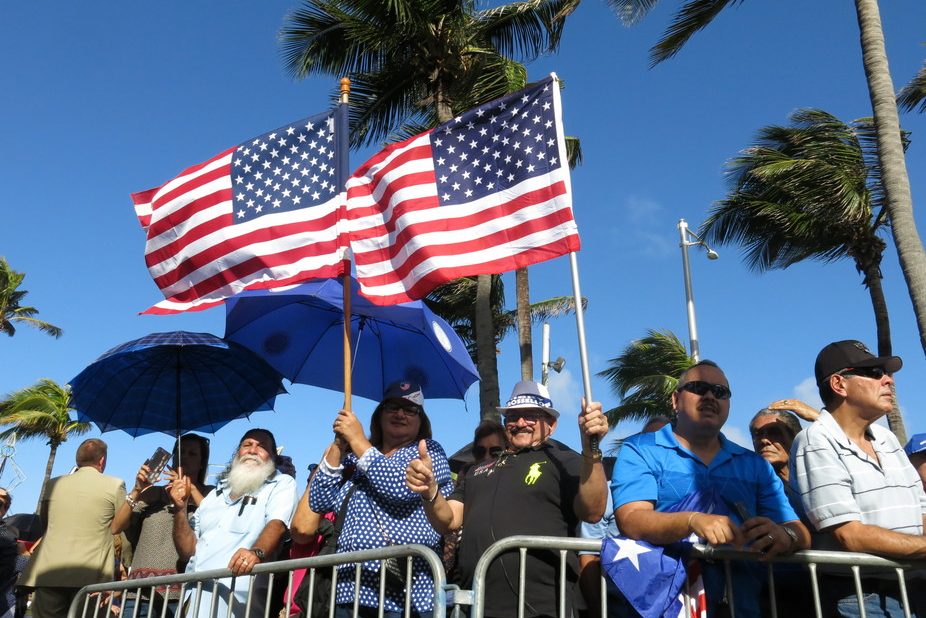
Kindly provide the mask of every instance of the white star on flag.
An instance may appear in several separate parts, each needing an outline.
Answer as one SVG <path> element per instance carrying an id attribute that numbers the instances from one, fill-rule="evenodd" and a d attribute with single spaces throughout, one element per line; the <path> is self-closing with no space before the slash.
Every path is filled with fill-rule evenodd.
<path id="1" fill-rule="evenodd" d="M 623 559 L 628 559 L 639 572 L 640 568 L 638 555 L 651 551 L 651 549 L 644 547 L 631 539 L 613 538 L 614 542 L 618 545 L 619 549 L 612 562 L 616 562 Z"/>

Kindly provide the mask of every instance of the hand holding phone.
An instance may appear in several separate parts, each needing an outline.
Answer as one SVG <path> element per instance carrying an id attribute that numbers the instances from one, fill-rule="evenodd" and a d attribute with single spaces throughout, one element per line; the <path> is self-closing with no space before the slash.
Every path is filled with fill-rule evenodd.
<path id="1" fill-rule="evenodd" d="M 170 452 L 160 447 L 158 447 L 154 454 L 144 463 L 149 467 L 148 482 L 151 483 L 155 483 L 159 478 L 161 473 L 169 460 L 171 455 Z"/>

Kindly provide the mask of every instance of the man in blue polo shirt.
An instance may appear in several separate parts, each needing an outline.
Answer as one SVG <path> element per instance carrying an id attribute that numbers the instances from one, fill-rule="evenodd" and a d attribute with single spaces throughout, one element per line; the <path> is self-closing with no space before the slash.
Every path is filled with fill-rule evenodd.
<path id="1" fill-rule="evenodd" d="M 676 422 L 656 432 L 630 437 L 622 446 L 611 485 L 618 527 L 627 537 L 655 544 L 671 544 L 692 534 L 712 545 L 732 544 L 738 547 L 747 546 L 770 557 L 787 554 L 809 546 L 810 534 L 789 505 L 780 480 L 767 462 L 754 453 L 727 440 L 720 432 L 729 415 L 731 392 L 725 375 L 715 363 L 705 360 L 693 366 L 681 375 L 671 401 L 677 415 Z M 736 616 L 758 616 L 760 612 L 756 591 L 761 587 L 761 576 L 753 577 L 748 569 L 735 569 L 733 585 Z M 723 598 L 723 576 L 707 568 L 704 574 L 711 615 Z M 675 509 L 678 503 L 696 494 L 717 496 L 718 503 L 708 512 Z"/>

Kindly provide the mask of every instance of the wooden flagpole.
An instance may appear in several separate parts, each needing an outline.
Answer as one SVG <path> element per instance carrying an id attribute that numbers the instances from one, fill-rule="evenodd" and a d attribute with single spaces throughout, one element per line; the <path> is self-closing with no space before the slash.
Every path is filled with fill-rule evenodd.
<path id="1" fill-rule="evenodd" d="M 351 283 L 350 266 L 342 276 L 343 300 L 343 364 L 344 386 L 344 400 L 343 409 L 352 410 L 352 357 L 351 334 Z M 348 169 L 349 135 L 348 111 L 350 88 L 350 79 L 344 76 L 340 81 L 340 97 L 338 113 L 341 121 L 337 124 L 336 134 L 338 146 L 340 189 L 345 192 Z"/>

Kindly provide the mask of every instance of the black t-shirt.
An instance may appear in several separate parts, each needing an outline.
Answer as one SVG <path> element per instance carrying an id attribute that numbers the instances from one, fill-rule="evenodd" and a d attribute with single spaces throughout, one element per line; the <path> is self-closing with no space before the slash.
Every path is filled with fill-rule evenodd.
<path id="1" fill-rule="evenodd" d="M 512 454 L 503 454 L 495 461 L 471 468 L 450 499 L 465 503 L 463 532 L 458 556 L 463 588 L 471 588 L 476 563 L 487 548 L 498 540 L 515 535 L 574 537 L 578 520 L 572 506 L 578 491 L 582 457 L 558 441 L 550 440 L 537 449 L 528 449 Z M 557 574 L 559 565 L 558 551 L 539 550 L 528 552 L 526 561 L 525 616 L 557 615 L 559 603 Z M 493 562 L 489 569 L 486 583 L 485 612 L 487 616 L 517 616 L 520 559 L 517 552 L 508 552 Z M 572 590 L 577 570 L 577 557 L 569 552 L 567 560 L 566 606 L 568 615 L 572 605 Z"/>

